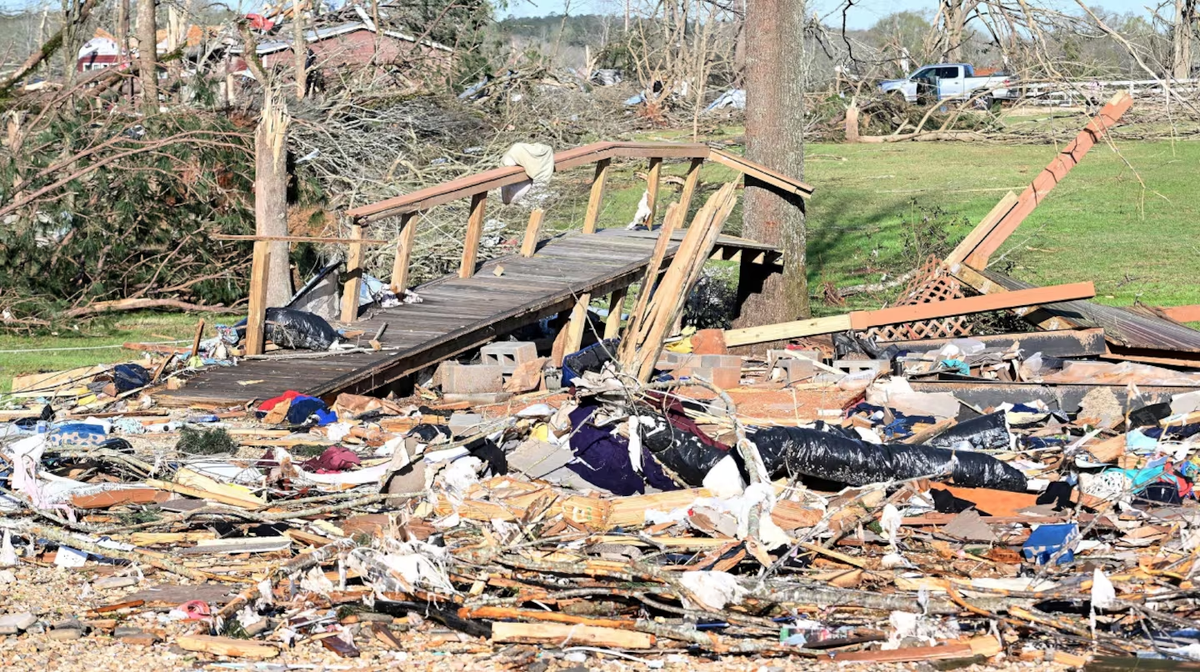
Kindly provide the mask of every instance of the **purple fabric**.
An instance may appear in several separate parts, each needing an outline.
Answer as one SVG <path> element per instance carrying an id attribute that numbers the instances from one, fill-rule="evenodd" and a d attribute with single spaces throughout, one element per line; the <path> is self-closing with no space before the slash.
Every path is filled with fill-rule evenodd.
<path id="1" fill-rule="evenodd" d="M 570 445 L 577 459 L 566 467 L 591 484 L 620 496 L 644 494 L 646 485 L 662 490 L 675 490 L 679 487 L 668 477 L 646 449 L 642 450 L 643 473 L 639 475 L 634 469 L 629 458 L 628 441 L 610 430 L 616 427 L 597 428 L 588 421 L 596 407 L 580 407 L 569 415 L 573 429 Z"/>

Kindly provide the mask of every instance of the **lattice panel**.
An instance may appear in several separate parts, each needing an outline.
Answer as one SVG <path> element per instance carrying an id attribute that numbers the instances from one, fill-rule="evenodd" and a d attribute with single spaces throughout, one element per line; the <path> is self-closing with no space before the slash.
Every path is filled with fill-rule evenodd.
<path id="1" fill-rule="evenodd" d="M 932 256 L 907 285 L 896 305 L 914 305 L 967 297 L 960 282 L 942 268 L 940 261 Z M 967 316 L 907 323 L 870 329 L 867 334 L 879 342 L 933 338 L 950 338 L 968 335 L 970 331 Z"/>

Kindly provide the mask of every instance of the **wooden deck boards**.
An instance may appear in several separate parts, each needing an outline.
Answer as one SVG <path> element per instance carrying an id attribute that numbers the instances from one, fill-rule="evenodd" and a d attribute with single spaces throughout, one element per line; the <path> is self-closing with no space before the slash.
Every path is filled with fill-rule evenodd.
<path id="1" fill-rule="evenodd" d="M 157 395 L 165 405 L 239 405 L 276 396 L 290 389 L 317 396 L 332 396 L 344 391 L 366 393 L 439 361 L 484 344 L 518 328 L 572 307 L 579 294 L 592 291 L 594 298 L 640 280 L 655 245 L 657 232 L 606 229 L 593 235 L 569 235 L 543 242 L 534 257 L 507 256 L 483 262 L 473 277 L 464 280 L 452 274 L 416 288 L 423 303 L 365 312 L 352 327 L 366 332 L 359 340 L 363 346 L 385 321 L 389 326 L 381 339 L 383 352 L 329 355 L 321 357 L 241 361 L 237 367 L 212 367 L 198 374 L 182 388 Z M 722 237 L 718 246 L 769 252 L 772 248 L 746 239 Z M 684 231 L 674 233 L 667 257 L 673 256 Z M 498 265 L 504 269 L 500 275 L 493 274 Z"/>

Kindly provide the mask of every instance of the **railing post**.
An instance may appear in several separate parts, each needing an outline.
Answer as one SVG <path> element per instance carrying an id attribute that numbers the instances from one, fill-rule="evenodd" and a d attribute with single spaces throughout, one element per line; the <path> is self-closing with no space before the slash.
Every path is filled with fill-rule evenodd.
<path id="1" fill-rule="evenodd" d="M 522 243 L 520 254 L 524 258 L 532 257 L 536 250 L 540 229 L 544 214 L 543 210 L 538 207 L 531 211 L 530 216 Z"/>
<path id="2" fill-rule="evenodd" d="M 342 310 L 341 321 L 345 323 L 351 323 L 357 320 L 357 316 L 359 304 L 359 295 L 362 279 L 363 248 L 361 242 L 350 242 L 346 261 L 347 273 L 342 300 Z M 355 223 L 351 228 L 351 241 L 360 241 L 363 237 L 363 229 L 361 225 Z"/>
<path id="3" fill-rule="evenodd" d="M 686 224 L 687 220 L 687 214 L 690 207 L 690 203 L 699 184 L 700 172 L 704 159 L 698 158 L 694 158 L 691 162 L 685 181 L 679 202 L 682 209 L 683 222 Z"/>
<path id="4" fill-rule="evenodd" d="M 416 229 L 416 213 L 406 213 L 401 216 L 400 231 L 398 236 L 395 256 L 393 266 L 390 290 L 400 297 L 407 288 L 410 264 Z"/>
<path id="5" fill-rule="evenodd" d="M 663 159 L 660 157 L 655 157 L 649 159 L 649 167 L 647 179 L 647 191 L 648 197 L 647 202 L 650 212 L 646 225 L 648 229 L 652 229 L 655 220 L 656 210 L 660 180 L 661 168 Z"/>
<path id="6" fill-rule="evenodd" d="M 605 322 L 604 338 L 606 339 L 618 337 L 620 331 L 623 306 L 627 291 L 627 287 L 614 290 L 610 295 L 609 304 L 609 312 Z"/>
<path id="7" fill-rule="evenodd" d="M 254 241 L 248 313 L 245 341 L 245 355 L 262 355 L 264 348 L 264 334 L 266 302 L 267 302 L 266 285 L 270 254 L 270 243 L 262 240 Z"/>
<path id="8" fill-rule="evenodd" d="M 486 191 L 472 195 L 471 209 L 467 228 L 459 274 L 459 278 L 471 278 L 474 274 L 479 242 L 482 235 L 487 195 Z"/>
<path id="9" fill-rule="evenodd" d="M 611 160 L 606 158 L 597 161 L 595 175 L 593 180 L 583 227 L 583 233 L 588 234 L 595 232 L 604 194 L 606 179 Z"/>

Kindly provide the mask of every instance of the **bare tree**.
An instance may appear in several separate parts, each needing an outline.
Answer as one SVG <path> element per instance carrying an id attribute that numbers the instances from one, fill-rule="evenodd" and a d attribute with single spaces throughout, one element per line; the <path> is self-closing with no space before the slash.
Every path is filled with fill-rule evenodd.
<path id="1" fill-rule="evenodd" d="M 1194 38 L 1195 24 L 1197 19 L 1196 10 L 1196 0 L 1175 0 L 1175 14 L 1172 41 L 1172 74 L 1175 79 L 1180 80 L 1190 78 L 1191 70 L 1191 43 Z"/>
<path id="2" fill-rule="evenodd" d="M 156 15 L 155 0 L 138 0 L 138 13 L 137 22 L 138 44 L 140 67 L 140 80 L 142 88 L 143 102 L 143 109 L 146 114 L 158 113 L 159 105 L 158 101 Z"/>
<path id="3" fill-rule="evenodd" d="M 746 14 L 747 29 L 753 37 L 746 43 L 746 158 L 793 177 L 802 178 L 804 165 L 804 32 L 806 4 L 799 0 L 748 0 Z M 806 245 L 806 225 L 803 204 L 799 197 L 783 195 L 747 178 L 743 219 L 743 235 L 780 247 L 784 254 L 784 273 L 767 275 L 745 263 L 738 289 L 744 301 L 741 315 L 734 325 L 746 326 L 790 320 L 809 314 L 805 251 Z"/>

